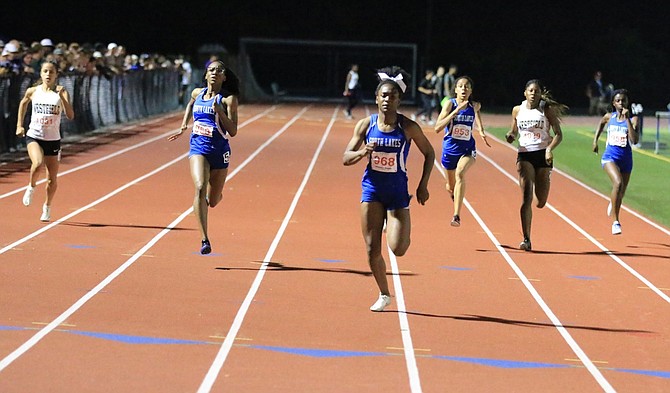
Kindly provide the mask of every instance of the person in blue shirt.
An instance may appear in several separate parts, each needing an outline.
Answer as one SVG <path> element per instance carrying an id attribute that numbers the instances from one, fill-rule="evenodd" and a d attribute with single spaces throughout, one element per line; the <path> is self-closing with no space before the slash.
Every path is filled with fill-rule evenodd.
<path id="1" fill-rule="evenodd" d="M 603 116 L 596 130 L 592 146 L 593 152 L 597 154 L 599 150 L 598 140 L 603 130 L 607 129 L 607 138 L 606 147 L 601 159 L 601 165 L 609 177 L 612 183 L 612 189 L 610 193 L 610 202 L 607 209 L 607 215 L 613 219 L 611 231 L 614 236 L 622 233 L 621 225 L 619 219 L 620 208 L 629 182 L 633 166 L 632 151 L 631 145 L 638 143 L 639 135 L 637 127 L 638 117 L 632 113 L 629 107 L 629 98 L 627 90 L 623 89 L 614 90 L 611 104 L 614 110 Z"/>
<path id="2" fill-rule="evenodd" d="M 378 299 L 370 308 L 371 311 L 381 311 L 392 302 L 386 275 L 386 267 L 382 252 L 382 234 L 386 225 L 386 237 L 388 246 L 396 256 L 404 255 L 410 244 L 410 217 L 409 206 L 411 197 L 408 191 L 408 181 L 406 163 L 411 143 L 414 142 L 424 157 L 423 170 L 416 192 L 417 201 L 422 205 L 429 199 L 429 192 L 427 187 L 434 160 L 434 151 L 419 125 L 398 112 L 401 98 L 406 88 L 406 80 L 410 76 L 399 67 L 390 67 L 379 70 L 378 75 L 380 81 L 375 92 L 375 100 L 379 112 L 361 120 L 355 126 L 353 135 L 343 155 L 343 165 L 350 166 L 363 160 L 367 163 L 362 182 L 362 194 L 360 208 L 362 232 L 366 245 L 368 262 L 380 292 Z"/>
<path id="3" fill-rule="evenodd" d="M 476 154 L 476 146 L 473 132 L 477 129 L 485 144 L 490 147 L 486 137 L 480 114 L 481 104 L 471 100 L 473 85 L 472 79 L 466 76 L 461 76 L 455 82 L 455 97 L 446 100 L 434 128 L 436 132 L 444 132 L 442 155 L 441 163 L 447 172 L 447 179 L 446 188 L 454 203 L 454 214 L 450 225 L 456 227 L 460 226 L 460 213 L 465 193 L 465 174 L 475 162 Z"/>
<path id="4" fill-rule="evenodd" d="M 193 116 L 193 124 L 190 139 L 189 159 L 191 175 L 195 188 L 193 206 L 202 238 L 200 254 L 208 254 L 212 251 L 207 229 L 208 208 L 214 208 L 222 199 L 222 191 L 226 180 L 231 152 L 228 137 L 234 137 L 237 133 L 239 83 L 237 78 L 222 62 L 217 60 L 208 64 L 204 77 L 206 87 L 193 89 L 191 98 L 186 107 L 181 127 L 178 132 L 168 137 L 169 142 L 175 140 L 188 128 L 189 119 Z"/>

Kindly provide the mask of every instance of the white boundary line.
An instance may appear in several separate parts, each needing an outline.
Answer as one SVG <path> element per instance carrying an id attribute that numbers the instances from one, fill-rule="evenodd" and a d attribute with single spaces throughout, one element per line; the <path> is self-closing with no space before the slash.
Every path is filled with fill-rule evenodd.
<path id="1" fill-rule="evenodd" d="M 149 139 L 140 143 L 125 148 L 77 167 L 58 173 L 57 178 L 86 168 L 99 163 L 115 157 L 135 149 L 139 148 L 156 141 L 163 139 L 176 131 L 175 129 Z M 276 106 L 271 106 L 271 107 L 249 119 L 240 125 L 240 128 L 247 124 L 256 120 L 260 117 L 264 116 L 268 113 L 276 108 Z M 24 186 L 14 190 L 0 195 L 0 199 L 19 193 L 24 191 L 26 187 Z M 69 145 L 75 145 L 90 140 L 96 139 L 102 136 L 91 136 L 75 143 Z M 112 132 L 108 135 L 111 135 L 125 130 L 133 126 L 128 126 L 116 131 Z M 139 124 L 140 126 L 154 123 L 159 121 L 161 119 L 157 119 L 149 122 Z M 46 178 L 36 181 L 36 185 L 42 184 L 46 182 Z"/>
<path id="2" fill-rule="evenodd" d="M 546 207 L 548 208 L 567 223 L 591 242 L 606 254 L 618 264 L 630 273 L 660 297 L 668 303 L 670 303 L 670 296 L 667 295 L 642 275 L 632 268 L 614 253 L 607 248 L 582 228 L 563 214 L 551 204 L 547 202 Z M 482 157 L 498 170 L 518 185 L 518 180 L 491 159 L 484 154 L 478 152 L 478 156 Z"/>
<path id="3" fill-rule="evenodd" d="M 414 393 L 422 393 L 421 383 L 412 340 L 410 330 L 406 309 L 398 265 L 396 257 L 388 247 L 389 257 L 393 278 L 399 321 L 406 363 L 410 385 L 410 391 Z"/>
<path id="4" fill-rule="evenodd" d="M 10 365 L 10 364 L 34 346 L 43 338 L 48 334 L 55 329 L 77 311 L 89 300 L 101 291 L 129 267 L 172 229 L 193 211 L 193 207 L 190 207 L 152 239 L 129 259 L 65 311 L 2 360 L 0 360 L 0 372 Z M 164 169 L 187 156 L 188 152 L 165 164 L 159 168 L 139 178 L 131 183 L 134 184 Z M 276 139 L 276 137 L 285 131 L 289 124 L 288 124 L 278 131 L 252 154 L 253 157 L 257 156 L 259 152 L 269 145 L 268 141 Z M 124 189 L 128 188 L 131 184 L 129 184 L 118 189 L 93 203 L 96 204 L 101 202 Z M 245 166 L 251 161 L 248 158 L 229 175 L 230 180 Z M 307 110 L 306 106 L 301 112 L 292 119 L 289 123 L 293 123 L 299 116 Z M 240 128 L 255 120 L 257 117 L 248 120 L 240 126 Z M 78 210 L 81 212 L 94 204 L 90 204 L 84 208 Z M 57 222 L 65 221 L 65 217 Z M 74 215 L 74 213 L 67 216 L 70 217 Z"/>
<path id="5" fill-rule="evenodd" d="M 464 198 L 464 204 L 470 212 L 503 257 L 529 292 L 536 302 L 551 321 L 554 326 L 562 337 L 582 363 L 595 379 L 605 392 L 615 392 L 615 390 L 572 337 L 563 324 L 553 312 L 540 295 L 528 279 L 487 226 L 468 201 Z M 436 160 L 434 163 L 442 175 L 446 178 L 446 174 L 440 164 Z"/>
<path id="6" fill-rule="evenodd" d="M 277 233 L 266 254 L 255 278 L 241 306 L 238 311 L 228 332 L 217 354 L 199 388 L 197 392 L 202 393 L 210 392 L 231 350 L 235 340 L 253 300 L 257 293 L 264 278 L 267 268 L 278 245 L 287 227 L 310 177 L 325 143 L 335 121 L 340 106 L 337 106 L 314 154 L 310 164 Z"/>

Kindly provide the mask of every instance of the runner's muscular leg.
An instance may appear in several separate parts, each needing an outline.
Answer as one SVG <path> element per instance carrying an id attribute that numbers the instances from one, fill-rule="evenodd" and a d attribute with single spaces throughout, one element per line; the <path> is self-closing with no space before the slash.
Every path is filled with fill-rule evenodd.
<path id="1" fill-rule="evenodd" d="M 360 207 L 361 219 L 361 228 L 366 247 L 368 262 L 369 266 L 381 293 L 390 296 L 386 274 L 386 267 L 385 262 L 382 256 L 382 242 L 381 238 L 383 229 L 383 223 L 386 212 L 382 204 L 378 202 L 362 202 Z"/>

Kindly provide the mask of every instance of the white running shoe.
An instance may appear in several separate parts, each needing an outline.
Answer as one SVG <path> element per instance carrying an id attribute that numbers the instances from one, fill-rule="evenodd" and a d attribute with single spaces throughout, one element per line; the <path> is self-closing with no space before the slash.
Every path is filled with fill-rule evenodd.
<path id="1" fill-rule="evenodd" d="M 607 213 L 608 217 L 611 216 L 612 210 L 612 204 L 610 201 L 607 208 Z"/>
<path id="2" fill-rule="evenodd" d="M 614 221 L 614 223 L 612 225 L 612 235 L 618 235 L 622 233 L 621 224 L 618 222 L 620 221 Z"/>
<path id="3" fill-rule="evenodd" d="M 389 305 L 391 302 L 391 297 L 387 295 L 384 295 L 380 293 L 378 300 L 370 307 L 370 310 L 375 312 L 379 312 L 383 311 L 385 307 Z"/>
<path id="4" fill-rule="evenodd" d="M 43 212 L 41 216 L 40 220 L 44 222 L 49 222 L 50 220 L 50 206 L 44 205 L 43 206 Z"/>
<path id="5" fill-rule="evenodd" d="M 31 204 L 34 191 L 34 187 L 33 187 L 29 185 L 29 186 L 26 187 L 26 190 L 23 197 L 23 203 L 25 206 L 29 206 Z"/>

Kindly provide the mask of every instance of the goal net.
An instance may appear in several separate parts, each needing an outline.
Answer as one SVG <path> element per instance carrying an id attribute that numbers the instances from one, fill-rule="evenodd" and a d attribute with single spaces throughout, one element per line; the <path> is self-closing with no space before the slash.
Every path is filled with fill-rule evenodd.
<path id="1" fill-rule="evenodd" d="M 380 68 L 388 66 L 400 66 L 412 75 L 404 100 L 414 101 L 417 81 L 417 48 L 416 44 L 364 42 L 301 40 L 255 38 L 240 38 L 238 70 L 244 95 L 248 100 L 319 101 L 332 101 L 341 100 L 346 76 L 352 64 L 358 64 L 362 96 L 364 102 L 374 99 L 374 89 L 378 83 L 376 71 Z"/>

